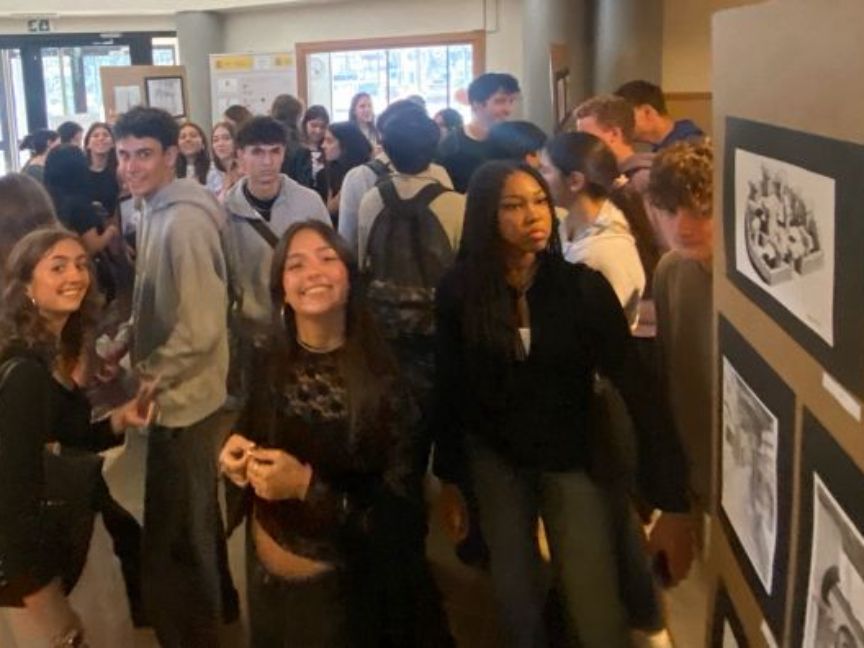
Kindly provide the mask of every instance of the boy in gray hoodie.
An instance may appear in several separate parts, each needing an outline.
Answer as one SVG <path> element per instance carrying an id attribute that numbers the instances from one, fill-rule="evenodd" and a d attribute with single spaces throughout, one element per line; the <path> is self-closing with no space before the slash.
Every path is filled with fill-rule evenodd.
<path id="1" fill-rule="evenodd" d="M 230 423 L 220 411 L 225 400 L 228 363 L 228 274 L 220 236 L 225 216 L 215 199 L 198 183 L 173 178 L 179 128 L 167 111 L 139 106 L 119 117 L 115 129 L 120 171 L 141 211 L 137 243 L 136 275 L 133 297 L 131 360 L 140 379 L 156 383 L 157 422 L 149 429 L 143 539 L 144 605 L 162 646 L 219 646 L 217 632 L 220 622 L 237 619 L 237 597 L 227 567 L 227 554 L 217 498 L 217 454 Z"/>

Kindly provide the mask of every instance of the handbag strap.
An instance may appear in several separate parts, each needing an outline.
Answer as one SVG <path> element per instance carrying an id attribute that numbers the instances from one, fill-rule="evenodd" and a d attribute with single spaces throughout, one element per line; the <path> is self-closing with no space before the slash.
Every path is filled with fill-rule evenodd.
<path id="1" fill-rule="evenodd" d="M 7 380 L 13 369 L 21 363 L 23 359 L 20 357 L 12 357 L 3 362 L 0 366 L 0 390 L 1 392 Z"/>
<path id="2" fill-rule="evenodd" d="M 278 243 L 279 239 L 277 236 L 263 219 L 255 219 L 245 218 L 246 222 L 274 249 Z"/>

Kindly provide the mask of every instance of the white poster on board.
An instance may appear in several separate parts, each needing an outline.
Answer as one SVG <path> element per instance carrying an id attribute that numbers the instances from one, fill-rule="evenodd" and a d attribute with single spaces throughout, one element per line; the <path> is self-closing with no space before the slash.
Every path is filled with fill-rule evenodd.
<path id="1" fill-rule="evenodd" d="M 239 54 L 210 54 L 211 90 L 211 101 L 214 122 L 220 120 L 226 108 L 235 104 L 243 105 L 256 114 L 268 114 L 275 98 L 282 94 L 297 95 L 297 81 L 294 53 L 243 53 Z"/>

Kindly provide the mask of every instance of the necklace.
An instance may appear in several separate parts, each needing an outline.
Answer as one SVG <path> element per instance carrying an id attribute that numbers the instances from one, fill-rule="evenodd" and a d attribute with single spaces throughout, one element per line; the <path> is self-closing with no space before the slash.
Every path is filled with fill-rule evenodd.
<path id="1" fill-rule="evenodd" d="M 305 342 L 297 336 L 296 340 L 299 346 L 312 353 L 324 354 L 334 351 L 344 345 L 345 340 L 341 338 L 330 344 L 329 345 L 320 347 L 311 345 Z"/>

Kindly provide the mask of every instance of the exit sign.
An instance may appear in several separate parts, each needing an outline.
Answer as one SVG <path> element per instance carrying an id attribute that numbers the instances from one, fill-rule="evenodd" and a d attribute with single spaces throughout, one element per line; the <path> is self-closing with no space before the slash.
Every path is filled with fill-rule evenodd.
<path id="1" fill-rule="evenodd" d="M 49 19 L 45 18 L 40 18 L 36 19 L 27 19 L 27 28 L 29 33 L 43 33 L 51 31 L 51 24 Z"/>

